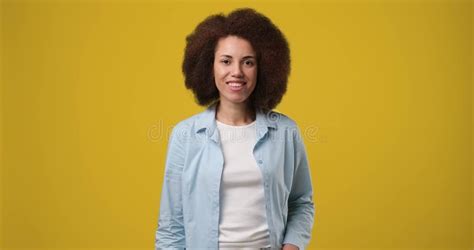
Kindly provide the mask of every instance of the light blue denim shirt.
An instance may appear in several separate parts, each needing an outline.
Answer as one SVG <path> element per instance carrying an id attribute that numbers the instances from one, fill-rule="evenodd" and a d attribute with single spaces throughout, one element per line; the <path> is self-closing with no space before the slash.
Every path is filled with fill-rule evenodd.
<path id="1" fill-rule="evenodd" d="M 218 249 L 219 217 L 220 202 L 219 196 L 224 160 L 215 119 L 215 104 L 208 107 L 205 111 L 180 122 L 174 128 L 169 138 L 160 206 L 160 212 L 155 242 L 156 249 Z M 295 122 L 283 114 L 272 111 L 265 113 L 258 110 L 256 116 L 256 142 L 253 153 L 262 174 L 266 211 L 271 247 L 280 249 L 283 244 L 290 243 L 304 249 L 309 242 L 313 225 L 315 208 L 312 197 L 312 186 L 307 156 L 300 132 Z"/>

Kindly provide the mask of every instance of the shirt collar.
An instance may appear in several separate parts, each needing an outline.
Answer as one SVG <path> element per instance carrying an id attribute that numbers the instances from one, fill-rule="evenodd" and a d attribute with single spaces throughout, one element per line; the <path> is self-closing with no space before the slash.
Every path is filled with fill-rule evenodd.
<path id="1" fill-rule="evenodd" d="M 219 136 L 216 130 L 217 126 L 215 116 L 216 118 L 216 107 L 218 102 L 215 102 L 208 107 L 205 111 L 201 113 L 196 122 L 195 132 L 197 133 L 204 132 L 212 139 L 217 142 L 219 141 Z M 277 121 L 280 120 L 275 117 L 280 114 L 270 111 L 265 113 L 262 109 L 257 109 L 256 114 L 256 119 L 257 139 L 263 137 L 269 128 L 277 129 Z"/>

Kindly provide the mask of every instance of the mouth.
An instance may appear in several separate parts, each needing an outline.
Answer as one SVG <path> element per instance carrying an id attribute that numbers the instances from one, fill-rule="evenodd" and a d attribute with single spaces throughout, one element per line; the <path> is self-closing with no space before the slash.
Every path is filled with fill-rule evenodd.
<path id="1" fill-rule="evenodd" d="M 238 91 L 242 89 L 245 84 L 246 86 L 246 82 L 244 81 L 229 81 L 225 83 L 230 87 L 230 89 L 234 91 Z"/>

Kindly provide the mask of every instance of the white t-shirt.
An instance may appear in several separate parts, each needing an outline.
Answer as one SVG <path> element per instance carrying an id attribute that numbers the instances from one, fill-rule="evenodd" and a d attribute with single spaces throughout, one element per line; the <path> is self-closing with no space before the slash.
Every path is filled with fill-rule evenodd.
<path id="1" fill-rule="evenodd" d="M 224 166 L 222 176 L 220 192 L 220 209 L 219 232 L 219 248 L 229 249 L 233 248 L 238 249 L 257 249 L 266 247 L 270 247 L 268 228 L 266 217 L 264 193 L 261 169 L 257 164 L 253 154 L 253 148 L 256 142 L 256 122 L 241 126 L 234 126 L 225 124 L 216 120 L 220 136 L 224 159 Z"/>

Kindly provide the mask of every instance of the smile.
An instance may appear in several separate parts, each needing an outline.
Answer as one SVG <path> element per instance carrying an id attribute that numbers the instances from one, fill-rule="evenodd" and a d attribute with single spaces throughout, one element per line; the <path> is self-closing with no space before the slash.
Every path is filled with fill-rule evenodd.
<path id="1" fill-rule="evenodd" d="M 231 90 L 236 91 L 237 91 L 241 90 L 246 83 L 247 82 L 239 81 L 230 81 L 225 83 L 230 87 Z"/>

